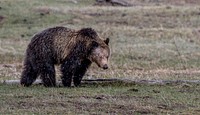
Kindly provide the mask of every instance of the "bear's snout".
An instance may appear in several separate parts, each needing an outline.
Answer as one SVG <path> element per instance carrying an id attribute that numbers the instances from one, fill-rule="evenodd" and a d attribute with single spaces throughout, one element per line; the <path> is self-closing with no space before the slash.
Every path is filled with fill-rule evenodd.
<path id="1" fill-rule="evenodd" d="M 108 65 L 106 63 L 103 67 L 103 69 L 108 69 Z"/>

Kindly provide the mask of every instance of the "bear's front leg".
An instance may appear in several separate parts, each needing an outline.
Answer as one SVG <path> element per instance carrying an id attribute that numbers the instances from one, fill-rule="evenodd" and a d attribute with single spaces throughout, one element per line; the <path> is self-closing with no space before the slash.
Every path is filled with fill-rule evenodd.
<path id="1" fill-rule="evenodd" d="M 81 82 L 82 79 L 87 70 L 91 64 L 92 62 L 90 60 L 86 59 L 84 60 L 83 60 L 79 66 L 77 68 L 74 74 L 74 76 L 73 80 L 74 84 L 76 87 L 79 86 L 80 86 Z"/>
<path id="2" fill-rule="evenodd" d="M 72 73 L 69 71 L 63 71 L 62 74 L 63 72 L 62 78 L 61 76 L 63 86 L 68 87 L 72 86 L 71 85 L 72 79 Z"/>
<path id="3" fill-rule="evenodd" d="M 68 87 L 70 87 L 71 86 L 72 78 L 74 71 L 75 68 L 74 65 L 75 67 L 74 62 L 73 64 L 71 60 L 67 60 L 66 62 L 65 60 L 65 63 L 61 65 L 61 69 L 62 75 L 61 77 L 63 86 Z"/>

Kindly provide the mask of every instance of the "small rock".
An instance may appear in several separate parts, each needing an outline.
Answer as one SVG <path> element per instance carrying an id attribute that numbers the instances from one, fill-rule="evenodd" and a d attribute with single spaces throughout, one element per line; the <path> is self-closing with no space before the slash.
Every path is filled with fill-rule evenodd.
<path id="1" fill-rule="evenodd" d="M 153 90 L 154 93 L 159 93 L 161 92 L 157 90 Z"/>
<path id="2" fill-rule="evenodd" d="M 131 88 L 133 89 L 129 89 L 128 91 L 138 92 L 139 90 L 135 88 Z"/>

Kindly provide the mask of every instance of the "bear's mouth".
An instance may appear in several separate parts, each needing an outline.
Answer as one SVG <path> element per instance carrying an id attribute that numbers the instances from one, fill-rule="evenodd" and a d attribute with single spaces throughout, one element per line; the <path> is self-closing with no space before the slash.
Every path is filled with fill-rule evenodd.
<path id="1" fill-rule="evenodd" d="M 99 67 L 105 70 L 108 69 L 108 65 L 107 64 L 103 65 L 98 65 L 97 63 L 98 67 Z"/>
<path id="2" fill-rule="evenodd" d="M 108 64 L 104 64 L 104 65 L 97 63 L 97 61 L 96 60 L 92 61 L 94 62 L 98 65 L 97 66 L 105 70 L 108 69 Z"/>

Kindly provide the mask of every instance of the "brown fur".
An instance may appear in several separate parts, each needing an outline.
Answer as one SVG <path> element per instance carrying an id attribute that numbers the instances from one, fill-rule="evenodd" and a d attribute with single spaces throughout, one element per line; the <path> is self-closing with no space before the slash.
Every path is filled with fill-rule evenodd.
<path id="1" fill-rule="evenodd" d="M 57 27 L 51 28 L 45 30 L 40 33 L 36 34 L 32 39 L 26 51 L 26 57 L 24 63 L 24 68 L 21 79 L 21 84 L 25 86 L 30 86 L 40 74 L 45 86 L 55 86 L 55 71 L 54 64 L 61 64 L 61 70 L 63 74 L 62 81 L 64 86 L 71 86 L 72 75 L 74 78 L 74 85 L 78 86 L 83 76 L 93 61 L 102 68 L 107 69 L 107 62 L 110 52 L 108 45 L 109 39 L 102 40 L 94 30 L 90 28 L 84 28 L 78 31 L 63 27 Z"/>

